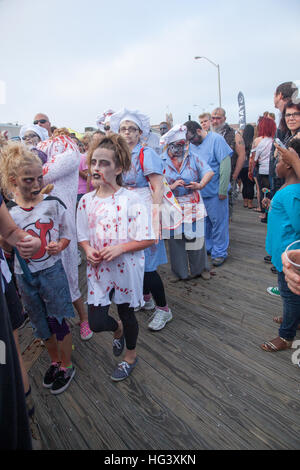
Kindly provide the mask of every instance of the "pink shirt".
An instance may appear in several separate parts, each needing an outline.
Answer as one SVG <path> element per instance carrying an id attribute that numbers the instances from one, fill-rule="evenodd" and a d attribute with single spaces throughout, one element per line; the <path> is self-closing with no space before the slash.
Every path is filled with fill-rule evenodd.
<path id="1" fill-rule="evenodd" d="M 78 193 L 79 194 L 86 194 L 87 192 L 87 180 L 82 178 L 79 174 Z M 80 171 L 84 171 L 88 169 L 88 167 L 86 161 L 86 154 L 81 154 L 79 168 Z"/>

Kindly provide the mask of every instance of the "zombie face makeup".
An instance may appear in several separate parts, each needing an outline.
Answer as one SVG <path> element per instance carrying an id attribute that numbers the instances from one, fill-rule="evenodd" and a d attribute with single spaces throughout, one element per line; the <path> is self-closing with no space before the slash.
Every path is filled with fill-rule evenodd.
<path id="1" fill-rule="evenodd" d="M 90 169 L 92 177 L 92 183 L 95 188 L 99 188 L 101 185 L 116 186 L 116 177 L 120 174 L 122 170 L 116 167 L 115 160 L 115 155 L 113 150 L 102 148 L 97 148 L 92 155 Z"/>
<path id="2" fill-rule="evenodd" d="M 177 141 L 172 143 L 168 146 L 168 152 L 171 158 L 176 157 L 180 159 L 182 159 L 184 155 L 186 141 L 182 140 L 181 141 Z"/>
<path id="3" fill-rule="evenodd" d="M 167 131 L 168 133 L 168 126 L 165 124 L 161 124 L 159 129 L 160 131 L 160 135 L 163 136 Z"/>
<path id="4" fill-rule="evenodd" d="M 192 133 L 189 129 L 187 132 L 187 140 L 191 143 L 198 146 L 199 145 L 203 142 L 203 137 L 201 136 L 201 132 L 198 133 L 197 131 L 194 133 Z"/>
<path id="5" fill-rule="evenodd" d="M 34 132 L 30 130 L 28 130 L 24 135 L 22 139 L 24 141 L 25 145 L 31 148 L 32 147 L 36 147 L 37 145 L 41 140 L 39 136 Z"/>
<path id="6" fill-rule="evenodd" d="M 26 203 L 30 202 L 35 203 L 40 197 L 40 192 L 43 186 L 43 181 L 42 166 L 38 164 L 35 164 L 31 166 L 26 166 L 21 169 L 18 176 L 15 179 L 14 183 L 16 188 L 16 192 Z"/>

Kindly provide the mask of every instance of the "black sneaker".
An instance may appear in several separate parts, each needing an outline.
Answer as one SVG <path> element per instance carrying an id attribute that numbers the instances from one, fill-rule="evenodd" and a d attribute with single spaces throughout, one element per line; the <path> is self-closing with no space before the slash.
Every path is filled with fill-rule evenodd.
<path id="1" fill-rule="evenodd" d="M 264 257 L 264 261 L 267 263 L 271 263 L 271 256 L 268 255 Z"/>
<path id="2" fill-rule="evenodd" d="M 51 388 L 52 385 L 55 379 L 57 374 L 59 373 L 59 369 L 60 363 L 55 363 L 57 364 L 51 364 L 51 365 L 47 371 L 46 371 L 43 382 L 43 386 L 46 388 Z"/>
<path id="3" fill-rule="evenodd" d="M 54 394 L 59 394 L 63 392 L 69 387 L 70 383 L 74 376 L 76 371 L 74 366 L 72 366 L 72 368 L 64 370 L 59 370 L 58 374 L 56 376 L 51 388 L 51 393 Z"/>

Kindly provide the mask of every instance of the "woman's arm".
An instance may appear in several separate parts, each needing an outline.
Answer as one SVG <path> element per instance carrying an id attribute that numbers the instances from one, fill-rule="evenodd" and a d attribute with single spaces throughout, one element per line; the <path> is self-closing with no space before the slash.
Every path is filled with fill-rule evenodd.
<path id="1" fill-rule="evenodd" d="M 191 182 L 189 185 L 185 186 L 186 188 L 196 190 L 201 190 L 210 182 L 214 175 L 214 173 L 213 171 L 209 171 L 204 175 L 199 183 L 195 182 Z"/>
<path id="2" fill-rule="evenodd" d="M 163 199 L 164 189 L 163 179 L 163 175 L 155 174 L 148 175 L 148 176 L 152 189 L 153 193 L 152 196 L 153 200 L 153 204 L 161 204 Z"/>

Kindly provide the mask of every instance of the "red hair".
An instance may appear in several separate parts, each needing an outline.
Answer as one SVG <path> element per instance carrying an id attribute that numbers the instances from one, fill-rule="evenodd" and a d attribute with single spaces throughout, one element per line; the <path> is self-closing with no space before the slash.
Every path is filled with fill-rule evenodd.
<path id="1" fill-rule="evenodd" d="M 276 125 L 274 120 L 268 117 L 263 117 L 259 120 L 258 127 L 258 136 L 261 137 L 269 137 L 274 138 L 276 131 Z"/>

